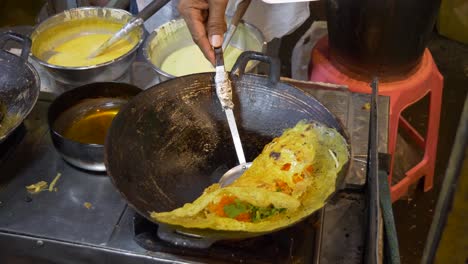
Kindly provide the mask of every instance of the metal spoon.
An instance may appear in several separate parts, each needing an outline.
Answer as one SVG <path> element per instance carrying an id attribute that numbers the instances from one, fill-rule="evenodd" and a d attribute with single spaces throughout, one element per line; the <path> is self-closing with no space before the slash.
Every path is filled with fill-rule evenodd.
<path id="1" fill-rule="evenodd" d="M 106 49 L 112 45 L 125 37 L 134 29 L 141 25 L 149 18 L 170 1 L 168 0 L 155 0 L 150 3 L 133 18 L 122 27 L 121 29 L 105 42 L 97 49 L 88 56 L 88 60 L 89 59 L 93 58 L 103 53 Z"/>
<path id="2" fill-rule="evenodd" d="M 230 130 L 233 140 L 237 156 L 240 164 L 234 167 L 229 170 L 220 178 L 219 182 L 222 187 L 229 185 L 236 179 L 240 177 L 245 170 L 251 165 L 251 162 L 247 163 L 245 157 L 237 127 L 233 109 L 234 105 L 232 101 L 232 86 L 224 66 L 223 51 L 222 47 L 214 48 L 215 54 L 215 62 L 216 69 L 215 78 L 216 94 L 226 115 Z"/>

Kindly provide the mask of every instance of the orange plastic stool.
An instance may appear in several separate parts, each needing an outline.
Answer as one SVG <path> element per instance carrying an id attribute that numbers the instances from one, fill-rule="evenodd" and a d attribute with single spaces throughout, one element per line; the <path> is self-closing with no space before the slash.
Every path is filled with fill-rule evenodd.
<path id="1" fill-rule="evenodd" d="M 390 82 L 381 82 L 379 85 L 379 94 L 391 97 L 390 98 L 388 142 L 388 152 L 392 155 L 390 167 L 389 182 L 391 188 L 392 201 L 395 201 L 407 194 L 409 186 L 424 176 L 424 191 L 428 191 L 432 188 L 436 157 L 440 116 L 443 85 L 443 78 L 438 70 L 428 49 L 426 49 L 420 63 L 406 79 Z M 362 93 L 371 93 L 371 89 L 368 82 L 357 80 L 350 77 L 333 66 L 329 59 L 328 52 L 328 38 L 324 37 L 317 43 L 312 52 L 311 70 L 308 78 L 312 81 L 333 83 L 347 85 L 351 91 Z M 406 131 L 415 142 L 424 152 L 423 159 L 415 166 L 405 173 L 405 177 L 397 183 L 392 186 L 392 177 L 394 160 L 394 156 L 397 139 L 399 124 Z M 422 137 L 401 114 L 403 110 L 421 99 L 428 94 L 430 94 L 430 104 L 426 138 Z"/>

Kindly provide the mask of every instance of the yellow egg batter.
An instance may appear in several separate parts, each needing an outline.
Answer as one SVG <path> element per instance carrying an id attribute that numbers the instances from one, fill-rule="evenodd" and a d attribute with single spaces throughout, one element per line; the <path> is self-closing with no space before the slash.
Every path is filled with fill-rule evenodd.
<path id="1" fill-rule="evenodd" d="M 161 65 L 161 70 L 174 76 L 180 76 L 187 75 L 195 73 L 208 72 L 214 72 L 215 70 L 211 63 L 205 58 L 199 47 L 194 44 L 180 49 L 176 51 L 171 54 L 165 59 Z M 237 48 L 229 45 L 224 54 L 225 70 L 230 71 L 239 56 L 243 51 Z M 152 62 L 156 64 L 156 62 Z"/>
<path id="2" fill-rule="evenodd" d="M 74 67 L 90 66 L 107 62 L 119 57 L 132 49 L 134 45 L 124 39 L 107 48 L 101 55 L 88 59 L 89 55 L 108 39 L 113 35 L 111 34 L 91 34 L 87 35 L 84 35 L 74 38 L 59 45 L 53 50 L 58 53 L 50 57 L 47 61 L 48 63 L 61 66 Z"/>

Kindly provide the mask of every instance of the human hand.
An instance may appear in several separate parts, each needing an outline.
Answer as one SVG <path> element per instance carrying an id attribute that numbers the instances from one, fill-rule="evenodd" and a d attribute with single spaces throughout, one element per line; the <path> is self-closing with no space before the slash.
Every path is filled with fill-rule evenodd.
<path id="1" fill-rule="evenodd" d="M 212 47 L 218 47 L 222 46 L 223 40 L 223 36 L 227 28 L 225 20 L 225 13 L 228 2 L 228 0 L 180 0 L 178 7 L 179 12 L 186 22 L 186 23 L 194 41 L 199 47 L 207 59 L 214 65 L 215 57 Z"/>

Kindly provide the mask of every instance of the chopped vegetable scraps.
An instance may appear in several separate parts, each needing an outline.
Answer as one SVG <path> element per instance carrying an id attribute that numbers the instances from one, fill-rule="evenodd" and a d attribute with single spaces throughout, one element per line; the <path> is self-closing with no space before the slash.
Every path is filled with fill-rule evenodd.
<path id="1" fill-rule="evenodd" d="M 213 203 L 208 207 L 209 211 L 217 215 L 222 217 L 226 217 L 235 219 L 239 221 L 248 222 L 255 222 L 260 220 L 285 211 L 287 210 L 284 208 L 279 209 L 272 206 L 266 207 L 265 208 L 254 206 L 250 203 L 244 202 L 234 196 L 223 196 L 218 203 L 214 204 Z"/>
<path id="2" fill-rule="evenodd" d="M 364 110 L 365 110 L 369 111 L 371 108 L 371 104 L 369 103 L 365 103 L 362 108 Z"/>
<path id="3" fill-rule="evenodd" d="M 216 214 L 217 215 L 222 217 L 226 217 L 226 215 L 224 211 L 224 206 L 227 205 L 231 204 L 235 202 L 236 197 L 232 196 L 223 196 L 217 204 L 211 203 L 209 206 L 209 211 Z"/>
<path id="4" fill-rule="evenodd" d="M 28 186 L 26 186 L 27 191 L 32 194 L 35 194 L 43 191 L 47 191 L 52 192 L 52 191 L 57 192 L 58 189 L 55 186 L 58 180 L 61 176 L 61 173 L 57 173 L 56 177 L 53 180 L 50 185 L 45 181 L 41 181 L 34 184 L 32 184 Z"/>
<path id="5" fill-rule="evenodd" d="M 223 209 L 225 214 L 230 218 L 236 218 L 240 215 L 247 213 L 248 213 L 249 209 L 249 207 L 247 203 L 244 203 L 239 200 L 240 199 L 235 199 L 235 202 L 227 205 L 225 205 Z"/>
<path id="6" fill-rule="evenodd" d="M 61 176 L 61 173 L 57 173 L 56 177 L 53 180 L 49 186 L 49 192 L 56 191 L 57 191 L 57 188 L 54 188 L 58 180 Z"/>
<path id="7" fill-rule="evenodd" d="M 303 181 L 304 179 L 303 175 L 302 174 L 300 175 L 296 173 L 296 174 L 293 175 L 293 182 L 297 184 L 299 182 Z"/>
<path id="8" fill-rule="evenodd" d="M 292 192 L 293 191 L 291 187 L 284 181 L 279 179 L 275 179 L 276 191 L 284 193 L 290 195 Z"/>
<path id="9" fill-rule="evenodd" d="M 332 150 L 328 149 L 329 152 L 335 163 L 335 167 L 338 168 L 339 166 L 339 162 L 335 154 Z"/>
<path id="10" fill-rule="evenodd" d="M 48 183 L 44 181 L 40 181 L 40 182 L 26 186 L 27 191 L 32 194 L 34 194 L 47 190 L 48 184 Z"/>
<path id="11" fill-rule="evenodd" d="M 283 165 L 281 169 L 281 170 L 285 171 L 289 171 L 289 170 L 291 167 L 291 163 L 287 163 Z"/>

